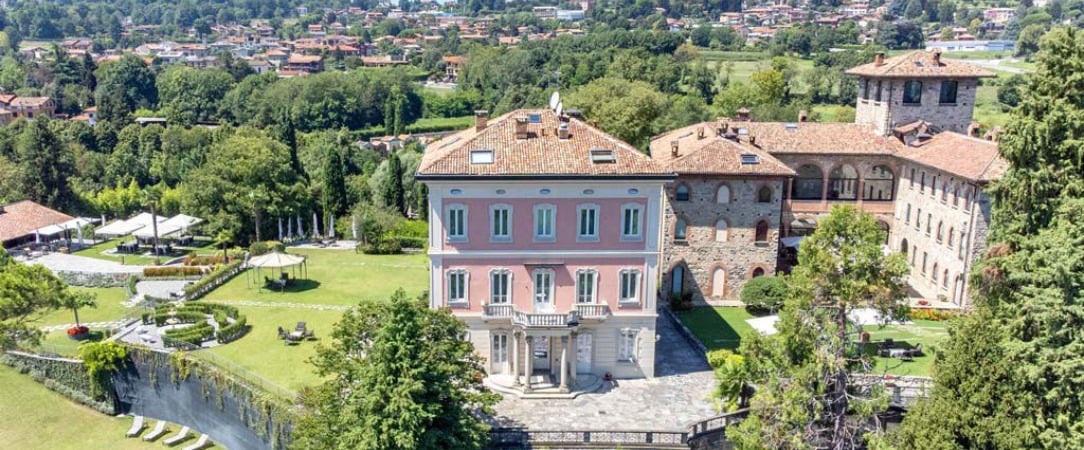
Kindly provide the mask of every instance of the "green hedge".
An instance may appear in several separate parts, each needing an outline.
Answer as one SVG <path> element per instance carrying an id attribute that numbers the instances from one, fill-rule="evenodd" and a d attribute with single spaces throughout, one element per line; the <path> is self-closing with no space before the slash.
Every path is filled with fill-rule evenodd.
<path id="1" fill-rule="evenodd" d="M 193 326 L 177 329 L 168 330 L 164 333 L 163 340 L 163 344 L 167 347 L 187 347 L 190 345 L 198 346 L 203 342 L 214 338 L 215 331 L 213 326 L 205 322 Z"/>
<path id="2" fill-rule="evenodd" d="M 243 336 L 248 331 L 247 320 L 245 316 L 239 316 L 235 318 L 234 323 L 219 328 L 216 337 L 219 343 L 229 343 Z"/>
<path id="3" fill-rule="evenodd" d="M 213 283 L 223 282 L 231 276 L 233 272 L 243 264 L 242 260 L 238 259 L 219 267 L 203 278 L 189 286 L 185 287 L 184 291 L 187 298 L 192 299 L 206 292 L 209 286 L 216 286 Z"/>
<path id="4" fill-rule="evenodd" d="M 375 244 L 364 245 L 361 249 L 364 254 L 376 254 L 381 255 L 394 254 L 398 254 L 402 253 L 402 248 L 398 241 L 387 239 Z"/>
<path id="5" fill-rule="evenodd" d="M 203 274 L 202 268 L 195 266 L 166 266 L 162 267 L 145 267 L 143 271 L 143 276 L 148 278 L 153 277 L 198 276 Z"/>
<path id="6" fill-rule="evenodd" d="M 189 323 L 195 323 L 206 320 L 206 314 L 196 311 L 186 311 L 178 310 L 174 315 L 169 312 L 157 313 L 154 316 L 154 321 L 157 326 L 163 326 L 170 319 L 176 319 L 180 323 L 184 324 Z"/>

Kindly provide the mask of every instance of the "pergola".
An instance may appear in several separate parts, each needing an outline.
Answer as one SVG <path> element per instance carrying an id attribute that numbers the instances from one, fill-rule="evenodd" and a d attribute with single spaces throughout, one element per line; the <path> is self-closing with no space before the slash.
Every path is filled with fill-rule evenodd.
<path id="1" fill-rule="evenodd" d="M 269 253 L 250 258 L 248 262 L 249 267 L 256 269 L 255 271 L 250 271 L 249 283 L 251 288 L 253 282 L 262 289 L 264 282 L 263 269 L 267 269 L 273 271 L 277 269 L 279 273 L 284 274 L 290 269 L 291 278 L 307 278 L 307 262 L 305 257 L 300 255 L 295 255 L 274 251 Z"/>

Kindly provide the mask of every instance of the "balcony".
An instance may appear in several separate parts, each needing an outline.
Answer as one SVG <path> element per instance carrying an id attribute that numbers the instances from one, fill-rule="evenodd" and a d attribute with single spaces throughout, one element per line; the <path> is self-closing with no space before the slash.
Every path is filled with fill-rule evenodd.
<path id="1" fill-rule="evenodd" d="M 578 324 L 582 320 L 605 320 L 611 313 L 608 305 L 602 304 L 577 304 L 572 311 L 565 313 L 538 313 L 521 311 L 516 309 L 510 304 L 489 304 L 483 306 L 483 319 L 487 321 L 492 320 L 501 320 L 510 319 L 512 324 L 530 328 L 555 328 L 573 326 L 570 324 Z"/>

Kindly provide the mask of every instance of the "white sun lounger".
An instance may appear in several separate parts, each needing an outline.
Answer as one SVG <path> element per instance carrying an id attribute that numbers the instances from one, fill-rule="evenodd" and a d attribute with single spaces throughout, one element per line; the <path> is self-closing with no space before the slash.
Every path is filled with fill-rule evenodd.
<path id="1" fill-rule="evenodd" d="M 127 432 L 126 436 L 130 438 L 133 437 L 137 437 L 144 427 L 144 420 L 143 416 L 138 416 L 138 415 L 134 417 L 132 425 Z"/>
<path id="2" fill-rule="evenodd" d="M 165 434 L 166 430 L 165 431 L 166 422 L 162 420 L 159 420 L 156 425 L 152 432 L 142 438 L 145 441 L 152 441 L 156 439 Z"/>
<path id="3" fill-rule="evenodd" d="M 174 445 L 178 443 L 187 437 L 189 433 L 189 427 L 185 426 L 175 435 L 174 435 L 163 442 L 165 445 L 170 446 Z"/>
<path id="4" fill-rule="evenodd" d="M 193 444 L 186 447 L 182 450 L 198 450 L 208 445 L 209 436 L 206 434 L 202 434 L 198 440 Z"/>

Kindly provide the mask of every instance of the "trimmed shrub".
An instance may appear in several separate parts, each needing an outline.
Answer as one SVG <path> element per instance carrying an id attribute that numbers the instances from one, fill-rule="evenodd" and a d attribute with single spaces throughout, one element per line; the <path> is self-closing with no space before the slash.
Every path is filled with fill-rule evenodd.
<path id="1" fill-rule="evenodd" d="M 913 320 L 922 320 L 941 321 L 948 320 L 961 316 L 959 312 L 950 310 L 928 309 L 911 309 L 908 313 L 908 317 Z"/>
<path id="2" fill-rule="evenodd" d="M 379 243 L 366 245 L 362 247 L 362 252 L 366 254 L 376 254 L 380 255 L 397 254 L 402 253 L 402 248 L 398 241 L 391 239 L 382 239 Z"/>
<path id="3" fill-rule="evenodd" d="M 203 322 L 190 327 L 168 330 L 163 334 L 163 344 L 168 347 L 188 347 L 188 344 L 198 345 L 205 341 L 213 339 L 215 332 L 214 328 L 210 324 Z"/>
<path id="4" fill-rule="evenodd" d="M 208 255 L 204 256 L 194 255 L 188 255 L 183 259 L 183 264 L 187 266 L 211 266 L 225 263 L 226 261 L 225 257 L 221 255 Z M 230 257 L 231 261 L 235 259 L 234 257 Z"/>
<path id="5" fill-rule="evenodd" d="M 725 349 L 710 350 L 706 355 L 709 364 L 712 368 L 717 369 L 723 366 L 734 354 L 731 350 Z"/>
<path id="6" fill-rule="evenodd" d="M 278 241 L 263 241 L 259 242 L 253 242 L 249 248 L 249 253 L 253 256 L 257 256 L 268 253 L 273 251 L 284 252 L 285 248 L 284 244 Z"/>
<path id="7" fill-rule="evenodd" d="M 206 314 L 198 311 L 189 311 L 179 310 L 172 314 L 168 311 L 154 314 L 154 321 L 157 326 L 162 326 L 171 318 L 176 319 L 178 323 L 195 323 L 206 320 Z"/>
<path id="8" fill-rule="evenodd" d="M 231 342 L 243 336 L 248 331 L 247 320 L 245 316 L 239 316 L 235 318 L 233 323 L 220 328 L 216 335 L 217 341 L 224 344 L 225 343 Z"/>
<path id="9" fill-rule="evenodd" d="M 184 289 L 186 297 L 191 299 L 193 295 L 212 283 L 216 283 L 225 278 L 230 276 L 232 271 L 241 266 L 243 262 L 242 260 L 233 260 L 232 262 L 218 267 L 204 277 Z"/>
<path id="10" fill-rule="evenodd" d="M 744 285 L 740 294 L 740 298 L 747 308 L 758 310 L 769 310 L 778 308 L 782 306 L 787 294 L 788 289 L 784 278 L 777 276 L 762 276 L 748 280 Z"/>
<path id="11" fill-rule="evenodd" d="M 196 266 L 165 266 L 161 267 L 145 267 L 143 271 L 143 276 L 149 278 L 156 277 L 198 276 L 203 274 L 203 269 Z"/>

